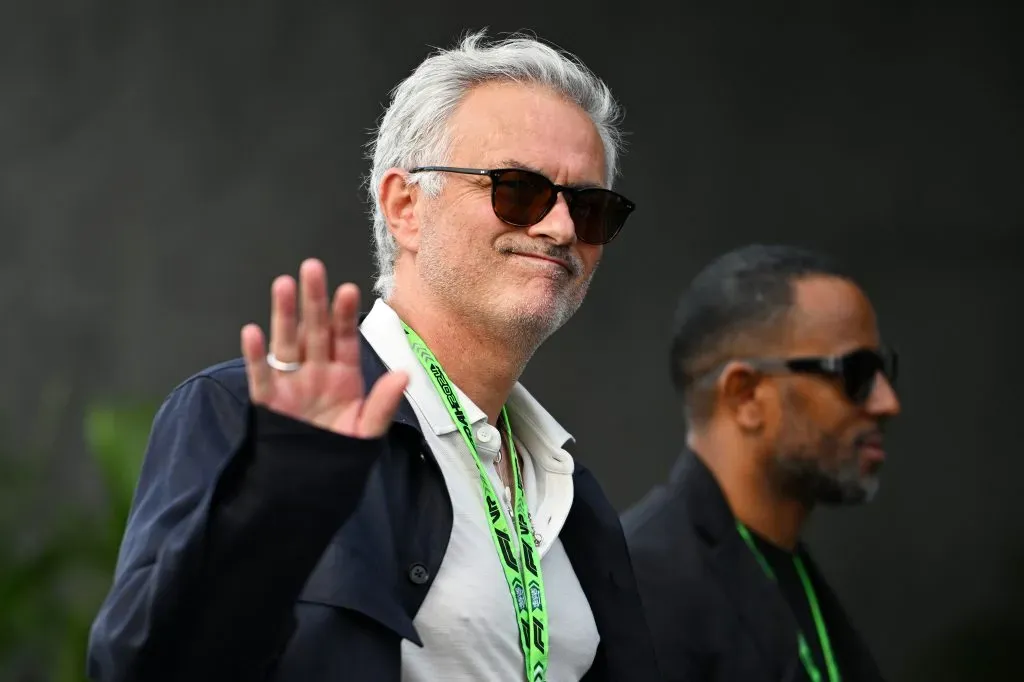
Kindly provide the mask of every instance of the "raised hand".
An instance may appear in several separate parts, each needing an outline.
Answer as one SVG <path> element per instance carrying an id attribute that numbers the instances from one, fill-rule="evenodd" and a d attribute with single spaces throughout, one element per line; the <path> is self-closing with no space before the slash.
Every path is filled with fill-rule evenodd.
<path id="1" fill-rule="evenodd" d="M 271 360 L 285 371 L 269 365 L 262 329 L 253 323 L 241 329 L 241 343 L 248 379 L 250 397 L 253 403 L 282 414 L 350 437 L 375 438 L 386 432 L 401 400 L 408 378 L 403 372 L 390 372 L 382 376 L 366 394 L 360 362 L 360 341 L 358 328 L 359 288 L 351 283 L 343 284 L 336 289 L 332 306 L 328 309 L 325 266 L 317 259 L 308 259 L 300 267 L 298 306 L 295 279 L 282 275 L 273 281 L 270 338 Z"/>

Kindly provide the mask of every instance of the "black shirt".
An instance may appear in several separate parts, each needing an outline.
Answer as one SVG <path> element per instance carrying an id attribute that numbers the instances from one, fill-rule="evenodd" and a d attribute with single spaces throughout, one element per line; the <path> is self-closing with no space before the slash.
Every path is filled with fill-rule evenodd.
<path id="1" fill-rule="evenodd" d="M 785 550 L 771 543 L 754 532 L 749 532 L 755 544 L 773 571 L 778 585 L 795 618 L 798 627 L 810 648 L 814 662 L 821 675 L 821 682 L 829 682 L 829 676 L 817 630 L 807 595 L 794 561 L 794 553 Z M 810 677 L 801 663 L 800 669 L 803 674 L 803 679 L 810 681 Z M 816 592 L 819 586 L 813 585 Z"/>

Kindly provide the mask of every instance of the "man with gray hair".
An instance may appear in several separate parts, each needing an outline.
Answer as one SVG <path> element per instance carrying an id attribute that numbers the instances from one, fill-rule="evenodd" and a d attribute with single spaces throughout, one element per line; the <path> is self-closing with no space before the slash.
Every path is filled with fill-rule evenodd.
<path id="1" fill-rule="evenodd" d="M 646 681 L 658 679 L 653 649 L 617 514 L 592 476 L 564 449 L 572 438 L 517 381 L 533 353 L 581 304 L 604 247 L 619 233 L 634 205 L 609 189 L 616 174 L 619 110 L 607 87 L 572 56 L 521 35 L 489 44 L 473 33 L 454 48 L 431 55 L 395 90 L 374 142 L 370 181 L 380 298 L 361 316 L 357 286 L 343 283 L 329 301 L 325 268 L 315 258 L 302 263 L 298 282 L 284 275 L 272 284 L 269 341 L 255 324 L 241 329 L 243 358 L 203 370 L 173 390 L 156 417 L 111 591 L 92 628 L 88 675 L 97 682 L 230 680 L 290 682 L 530 680 Z"/>

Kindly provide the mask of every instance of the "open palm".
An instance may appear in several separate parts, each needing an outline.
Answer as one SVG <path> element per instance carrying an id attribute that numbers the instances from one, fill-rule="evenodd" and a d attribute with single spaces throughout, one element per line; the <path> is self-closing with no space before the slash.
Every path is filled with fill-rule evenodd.
<path id="1" fill-rule="evenodd" d="M 290 364 L 289 371 L 274 369 L 269 363 L 262 330 L 255 324 L 245 325 L 240 334 L 252 402 L 273 411 L 346 436 L 361 438 L 378 438 L 386 432 L 401 400 L 408 378 L 402 372 L 390 372 L 381 377 L 367 394 L 360 362 L 360 337 L 358 327 L 359 291 L 356 285 L 349 283 L 339 286 L 329 308 L 328 303 L 325 268 L 319 260 L 309 259 L 300 268 L 299 286 L 290 276 L 280 276 L 273 282 L 269 349 L 278 362 Z"/>

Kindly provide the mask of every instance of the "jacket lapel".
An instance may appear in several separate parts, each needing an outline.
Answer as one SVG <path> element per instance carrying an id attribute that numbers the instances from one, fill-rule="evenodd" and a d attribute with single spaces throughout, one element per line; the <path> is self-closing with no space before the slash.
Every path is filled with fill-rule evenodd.
<path id="1" fill-rule="evenodd" d="M 389 370 L 365 337 L 360 333 L 360 358 L 365 390 L 368 392 L 375 382 Z M 407 399 L 403 397 L 400 403 L 393 422 L 411 427 L 420 433 L 423 433 L 414 411 Z M 360 325 L 368 313 L 362 313 L 359 317 Z"/>
<path id="2" fill-rule="evenodd" d="M 695 454 L 686 451 L 673 471 L 671 484 L 678 487 L 677 498 L 683 501 L 699 535 L 708 546 L 708 565 L 724 592 L 733 603 L 744 628 L 764 655 L 766 662 L 786 661 L 784 668 L 778 671 L 782 680 L 794 679 L 800 666 L 796 633 L 797 624 L 779 588 L 764 572 L 736 529 L 734 517 L 712 473 Z"/>

